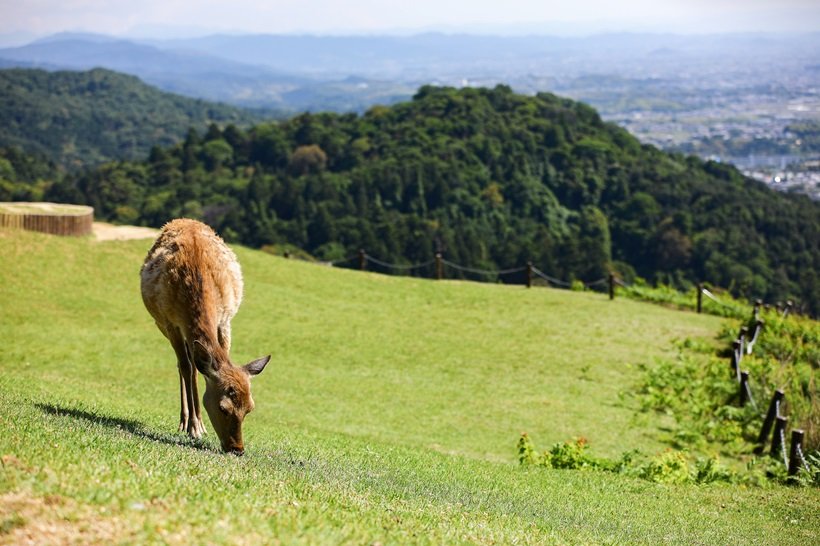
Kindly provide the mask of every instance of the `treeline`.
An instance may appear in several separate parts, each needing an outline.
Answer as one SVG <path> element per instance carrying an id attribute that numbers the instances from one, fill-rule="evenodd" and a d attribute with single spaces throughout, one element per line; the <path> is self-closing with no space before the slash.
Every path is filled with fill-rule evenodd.
<path id="1" fill-rule="evenodd" d="M 372 255 L 398 264 L 427 261 L 438 250 L 452 261 L 484 269 L 508 268 L 531 260 L 539 269 L 564 279 L 595 280 L 613 269 L 628 280 L 636 276 L 681 287 L 703 279 L 727 288 L 737 295 L 775 300 L 793 298 L 820 312 L 820 205 L 800 196 L 779 194 L 743 176 L 731 166 L 663 152 L 642 144 L 616 125 L 605 123 L 591 107 L 544 93 L 531 97 L 514 94 L 507 86 L 490 89 L 421 88 L 412 101 L 389 107 L 374 107 L 363 115 L 304 114 L 281 123 L 264 123 L 244 132 L 231 124 L 222 129 L 213 124 L 203 135 L 191 129 L 183 143 L 168 148 L 154 147 L 146 161 L 109 163 L 93 171 L 65 176 L 42 193 L 46 199 L 93 204 L 99 217 L 119 222 L 158 226 L 177 215 L 202 218 L 229 239 L 249 245 L 291 244 L 325 260 L 341 259 L 364 247 Z"/>
<path id="2" fill-rule="evenodd" d="M 152 145 L 170 146 L 182 140 L 190 126 L 204 131 L 210 123 L 248 125 L 261 121 L 265 113 L 256 114 L 247 110 L 166 93 L 145 84 L 135 77 L 103 69 L 82 72 L 66 71 L 50 72 L 32 69 L 0 69 L 0 146 L 14 146 L 48 157 L 68 170 L 118 159 L 144 159 Z"/>

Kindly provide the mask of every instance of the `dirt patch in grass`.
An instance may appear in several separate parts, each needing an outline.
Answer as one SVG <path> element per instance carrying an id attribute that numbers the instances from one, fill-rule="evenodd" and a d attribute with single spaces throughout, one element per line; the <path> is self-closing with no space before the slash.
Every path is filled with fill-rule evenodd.
<path id="1" fill-rule="evenodd" d="M 159 230 L 146 227 L 114 225 L 101 222 L 94 222 L 92 227 L 95 238 L 100 241 L 139 239 L 154 238 L 158 235 Z"/>
<path id="2" fill-rule="evenodd" d="M 106 508 L 95 509 L 79 505 L 70 499 L 56 495 L 51 495 L 41 498 L 22 492 L 11 492 L 0 496 L 0 544 L 18 545 L 39 544 L 61 545 L 66 544 L 108 544 L 126 541 L 135 535 L 122 519 L 107 517 L 100 513 Z"/>

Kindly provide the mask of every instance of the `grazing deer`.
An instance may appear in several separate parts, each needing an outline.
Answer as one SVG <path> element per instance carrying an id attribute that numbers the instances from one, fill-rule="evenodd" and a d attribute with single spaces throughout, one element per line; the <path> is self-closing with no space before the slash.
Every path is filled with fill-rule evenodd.
<path id="1" fill-rule="evenodd" d="M 262 373 L 271 355 L 253 361 L 241 367 L 234 366 L 229 357 L 231 342 L 231 320 L 238 310 L 243 294 L 242 274 L 236 256 L 210 227 L 196 220 L 178 219 L 166 224 L 149 252 L 141 269 L 141 291 L 144 304 L 160 330 L 170 342 L 177 356 L 180 385 L 180 431 L 185 431 L 193 438 L 200 438 L 205 431 L 202 421 L 197 386 L 197 370 L 204 376 L 206 384 L 203 402 L 224 451 L 243 455 L 242 421 L 254 406 L 250 390 L 250 377 Z"/>

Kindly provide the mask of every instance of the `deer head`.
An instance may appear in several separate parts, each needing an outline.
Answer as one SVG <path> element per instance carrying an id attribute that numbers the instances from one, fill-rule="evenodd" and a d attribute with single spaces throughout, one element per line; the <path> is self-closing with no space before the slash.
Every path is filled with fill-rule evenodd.
<path id="1" fill-rule="evenodd" d="M 241 456 L 244 452 L 242 432 L 242 424 L 246 415 L 253 410 L 254 404 L 250 389 L 250 378 L 262 372 L 270 359 L 270 355 L 254 360 L 243 366 L 234 366 L 221 348 L 211 349 L 197 341 L 194 343 L 193 358 L 196 368 L 205 377 L 206 385 L 203 402 L 212 425 L 220 441 L 223 451 Z"/>

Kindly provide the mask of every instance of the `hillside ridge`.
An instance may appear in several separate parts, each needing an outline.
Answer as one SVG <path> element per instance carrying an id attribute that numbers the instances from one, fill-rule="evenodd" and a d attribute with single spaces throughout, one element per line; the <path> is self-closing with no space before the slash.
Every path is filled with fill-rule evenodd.
<path id="1" fill-rule="evenodd" d="M 138 77 L 100 68 L 81 72 L 67 71 L 47 72 L 42 69 L 0 69 L 0 147 L 16 146 L 28 152 L 43 155 L 64 168 L 75 170 L 113 160 L 143 159 L 153 146 L 170 146 L 182 140 L 191 127 L 204 131 L 210 123 L 248 125 L 263 120 L 265 116 L 236 107 L 194 99 L 159 90 L 144 83 Z"/>

